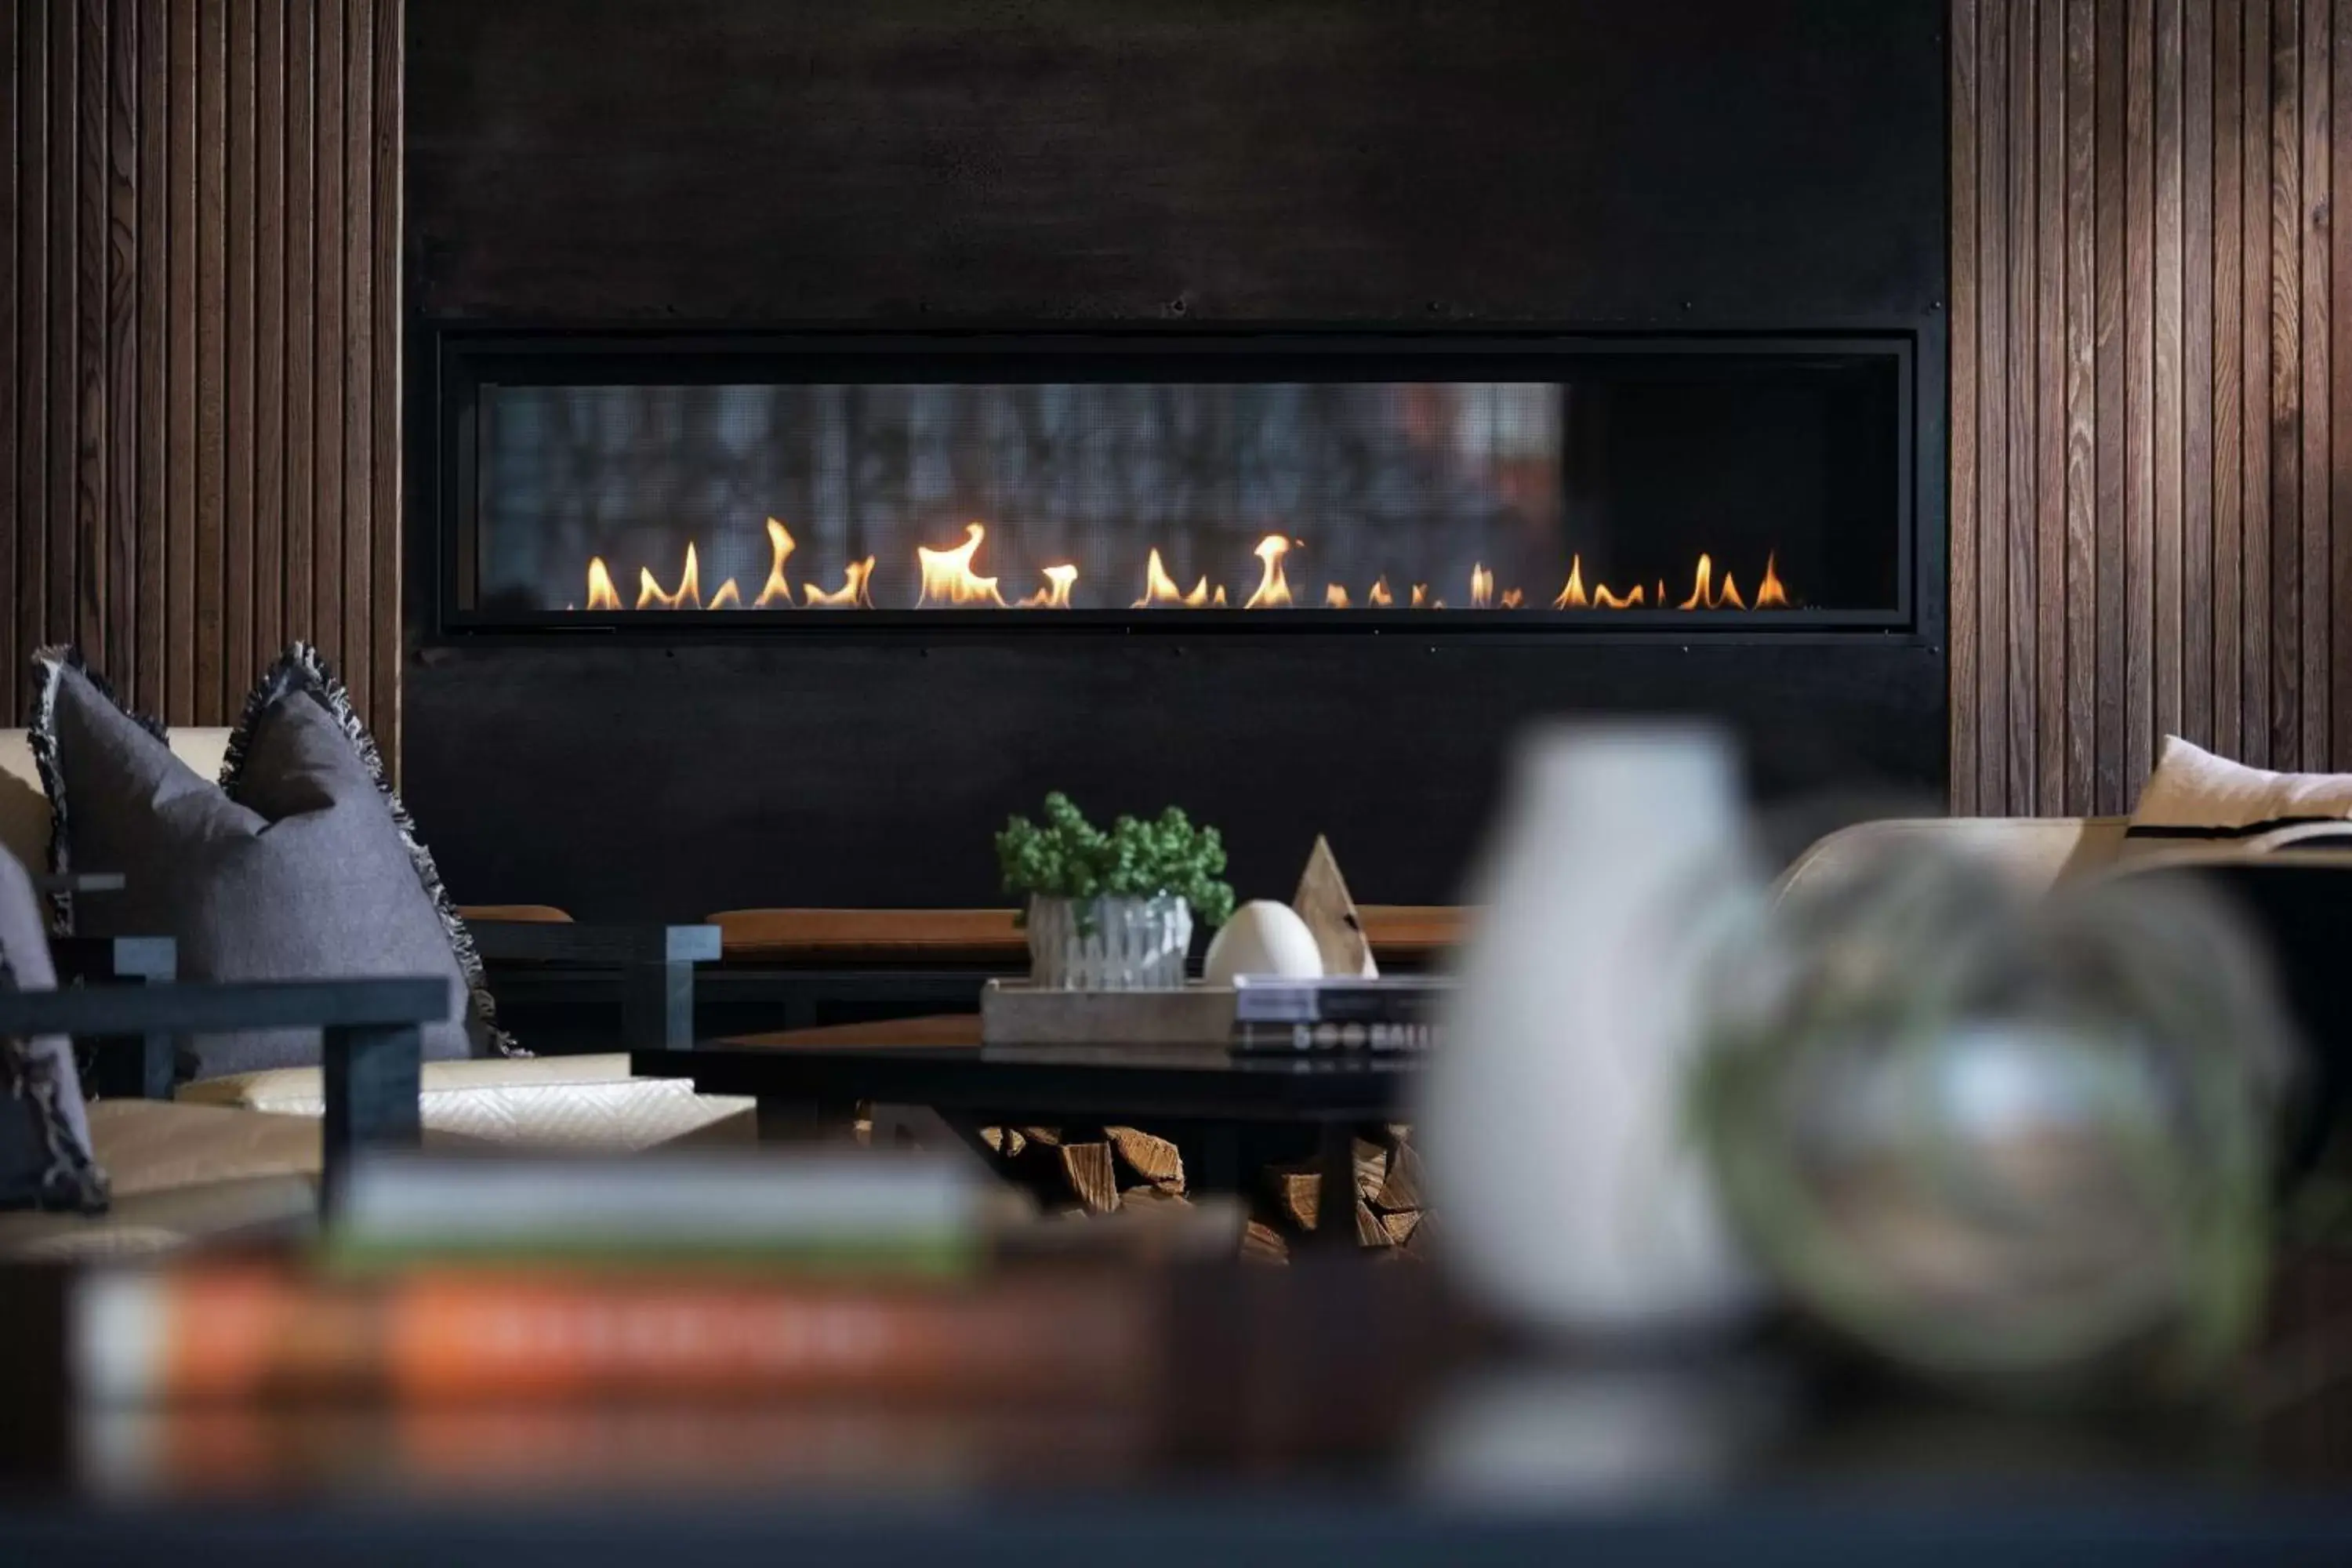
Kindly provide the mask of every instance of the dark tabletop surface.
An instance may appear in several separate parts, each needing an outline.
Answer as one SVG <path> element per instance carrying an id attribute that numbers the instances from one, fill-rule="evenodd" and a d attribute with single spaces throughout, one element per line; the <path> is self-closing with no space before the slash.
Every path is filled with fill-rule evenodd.
<path id="1" fill-rule="evenodd" d="M 2352 1563 L 2352 1405 L 2341 1378 L 2201 1408 L 2070 1416 L 1959 1406 L 1862 1372 L 1770 1328 L 1727 1343 L 1539 1349 L 1480 1325 L 1423 1266 L 1333 1258 L 1281 1268 L 1192 1264 L 1117 1275 L 1125 1300 L 1147 1279 L 1158 1372 L 1146 1395 L 1102 1405 L 1040 1397 L 1006 1405 L 745 1401 L 698 1405 L 352 1408 L 286 1405 L 103 1414 L 47 1405 L 15 1384 L 0 1482 L 0 1563 L 480 1564 L 511 1568 L 809 1563 L 1215 1564 L 1896 1563 L 1940 1564 Z M 2352 1274 L 2334 1264 L 2284 1299 L 2333 1310 Z"/>
<path id="2" fill-rule="evenodd" d="M 685 1050 L 641 1050 L 632 1053 L 633 1069 L 641 1076 L 690 1078 L 702 1092 L 816 1100 L 877 1100 L 1048 1116 L 1376 1121 L 1400 1115 L 1418 1077 L 1419 1059 L 1407 1055 L 1244 1055 L 1220 1047 L 894 1045 L 876 1035 L 871 1043 L 812 1045 L 793 1035 L 715 1039 Z"/>

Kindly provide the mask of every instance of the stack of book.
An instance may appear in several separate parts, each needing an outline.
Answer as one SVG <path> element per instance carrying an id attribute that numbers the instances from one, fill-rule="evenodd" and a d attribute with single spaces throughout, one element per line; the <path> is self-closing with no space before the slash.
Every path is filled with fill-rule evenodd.
<path id="1" fill-rule="evenodd" d="M 1407 1053 L 1423 1050 L 1434 1043 L 1436 1009 L 1452 982 L 1431 976 L 1380 977 L 1333 976 L 1301 978 L 1246 975 L 1236 978 L 1234 1049 L 1246 1053 Z"/>
<path id="2" fill-rule="evenodd" d="M 356 1163 L 341 1207 L 315 1257 L 196 1257 L 152 1268 L 96 1268 L 74 1280 L 68 1316 L 77 1389 L 87 1405 L 116 1408 L 226 1400 L 532 1401 L 621 1395 L 724 1400 L 782 1394 L 891 1399 L 1113 1399 L 1134 1389 L 1153 1321 L 1143 1289 L 1118 1274 L 1006 1267 L 993 1261 L 992 1194 L 958 1163 L 857 1152 L 845 1154 L 645 1157 L 626 1162 L 383 1155 Z"/>

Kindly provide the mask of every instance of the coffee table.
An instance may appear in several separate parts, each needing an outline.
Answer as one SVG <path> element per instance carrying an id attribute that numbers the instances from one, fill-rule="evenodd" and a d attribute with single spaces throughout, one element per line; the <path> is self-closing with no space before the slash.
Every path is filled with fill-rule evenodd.
<path id="1" fill-rule="evenodd" d="M 698 1092 L 755 1098 L 763 1140 L 803 1140 L 860 1102 L 927 1107 L 967 1126 L 1084 1121 L 1138 1125 L 1177 1142 L 1195 1191 L 1239 1194 L 1255 1165 L 1244 1150 L 1252 1134 L 1279 1128 L 1312 1134 L 1321 1186 L 1316 1237 L 1335 1241 L 1354 1237 L 1353 1140 L 1357 1134 L 1404 1118 L 1420 1074 L 1416 1058 L 1242 1056 L 1221 1047 L 1067 1046 L 982 1046 L 977 1016 L 949 1016 L 851 1026 L 712 1039 L 687 1048 L 635 1051 L 632 1069 L 641 1076 L 689 1079 Z"/>

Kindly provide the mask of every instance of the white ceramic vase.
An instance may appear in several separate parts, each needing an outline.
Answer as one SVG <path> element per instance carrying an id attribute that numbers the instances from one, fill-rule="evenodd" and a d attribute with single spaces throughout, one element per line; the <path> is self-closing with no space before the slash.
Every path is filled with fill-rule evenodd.
<path id="1" fill-rule="evenodd" d="M 1466 1284 L 1491 1306 L 1534 1329 L 1670 1340 L 1715 1330 L 1746 1316 L 1756 1292 L 1730 1238 L 1685 1111 L 1686 1077 L 1699 1042 L 1701 972 L 1714 934 L 1761 888 L 1748 859 L 1733 743 L 1717 731 L 1696 726 L 1593 722 L 1551 726 L 1526 736 L 1518 748 L 1504 808 L 1468 900 L 1479 912 L 1458 962 L 1458 984 L 1427 1074 L 1419 1131 L 1444 1239 Z"/>

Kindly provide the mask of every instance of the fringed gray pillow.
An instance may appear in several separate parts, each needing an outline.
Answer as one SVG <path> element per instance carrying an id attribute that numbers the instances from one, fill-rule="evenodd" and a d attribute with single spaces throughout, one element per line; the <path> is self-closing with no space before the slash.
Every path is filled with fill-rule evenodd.
<path id="1" fill-rule="evenodd" d="M 221 784 L 205 782 L 172 753 L 156 725 L 126 712 L 69 649 L 45 649 L 36 658 L 42 681 L 33 745 L 53 807 L 53 868 L 123 872 L 128 886 L 61 911 L 79 936 L 168 935 L 176 940 L 183 980 L 238 981 L 446 974 L 453 986 L 453 1021 L 426 1028 L 425 1056 L 450 1059 L 502 1047 L 474 948 L 343 690 L 313 647 L 297 643 L 262 677 L 232 735 Z M 195 1070 L 203 1078 L 319 1060 L 316 1032 L 268 1031 L 199 1037 L 194 1043 Z"/>
<path id="2" fill-rule="evenodd" d="M 24 1039 L 0 1036 L 0 1208 L 37 1208 L 96 1213 L 108 1206 L 108 1183 L 94 1159 L 78 1070 L 68 1042 L 59 1036 Z M 23 867 L 5 850 L 0 850 L 0 990 L 53 990 L 56 981 L 35 890 Z"/>

